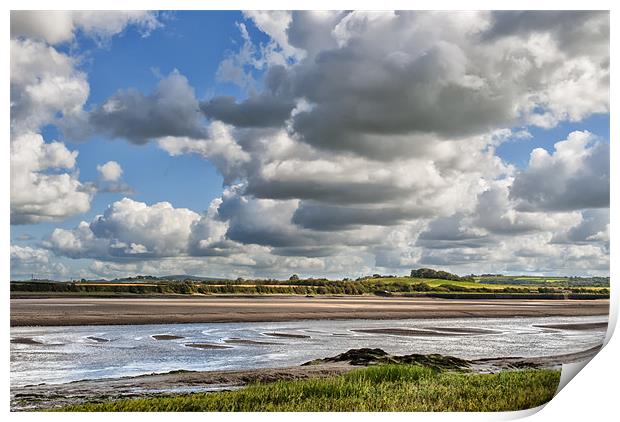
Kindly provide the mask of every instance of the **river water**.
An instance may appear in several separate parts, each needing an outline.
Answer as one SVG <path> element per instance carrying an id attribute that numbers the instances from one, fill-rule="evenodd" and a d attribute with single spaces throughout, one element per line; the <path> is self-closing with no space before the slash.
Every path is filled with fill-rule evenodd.
<path id="1" fill-rule="evenodd" d="M 190 370 L 215 370 L 294 366 L 313 359 L 332 356 L 353 348 L 378 347 L 392 354 L 437 353 L 469 359 L 512 356 L 531 357 L 556 355 L 586 350 L 601 343 L 605 336 L 605 328 L 584 330 L 554 329 L 535 325 L 606 322 L 606 317 L 473 318 L 386 320 L 334 320 L 283 322 L 174 324 L 148 325 L 41 327 L 11 327 L 11 387 L 43 383 L 63 383 L 77 380 L 115 377 L 164 372 L 181 369 Z M 418 330 L 417 335 L 399 335 L 355 331 L 387 328 Z M 463 329 L 493 330 L 475 334 L 454 334 Z M 161 335 L 177 336 L 182 338 L 159 340 L 154 337 Z"/>

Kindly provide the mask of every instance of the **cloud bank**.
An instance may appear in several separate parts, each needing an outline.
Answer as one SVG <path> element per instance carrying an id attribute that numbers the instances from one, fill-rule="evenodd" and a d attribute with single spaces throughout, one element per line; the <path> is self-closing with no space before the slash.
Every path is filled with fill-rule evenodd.
<path id="1" fill-rule="evenodd" d="M 59 257 L 94 260 L 90 270 L 94 275 L 151 270 L 155 272 L 217 272 L 221 275 L 285 275 L 293 268 L 302 274 L 339 276 L 360 275 L 367 271 L 403 272 L 414 266 L 439 266 L 459 273 L 500 272 L 607 274 L 609 263 L 609 143 L 586 130 L 576 130 L 557 140 L 552 150 L 533 148 L 528 165 L 521 169 L 497 155 L 496 148 L 509 139 L 536 144 L 536 139 L 524 139 L 528 127 L 552 129 L 565 122 L 578 123 L 595 114 L 609 113 L 609 13 L 603 12 L 248 12 L 238 26 L 242 39 L 238 50 L 223 57 L 218 72 L 219 81 L 236 83 L 246 91 L 245 97 L 217 96 L 199 100 L 189 80 L 177 70 L 162 79 L 150 94 L 127 88 L 85 112 L 83 108 L 89 85 L 71 61 L 40 41 L 15 39 L 15 52 L 24 52 L 23 69 L 34 69 L 15 80 L 15 131 L 33 130 L 58 113 L 79 116 L 80 134 L 96 134 L 137 144 L 153 142 L 173 157 L 194 153 L 212 163 L 224 178 L 223 193 L 202 213 L 164 203 L 148 204 L 126 198 L 109 205 L 99 216 L 72 229 L 55 229 L 39 247 Z M 73 94 L 57 105 L 41 94 L 46 75 L 34 58 L 33 50 L 52 57 L 61 82 L 71 85 Z M 98 32 L 76 16 L 67 25 L 41 34 L 20 23 L 20 34 L 52 43 L 69 40 L 62 27 Z M 53 165 L 72 170 L 71 151 L 54 147 L 63 159 L 44 151 L 38 165 L 19 165 L 34 177 Z M 31 207 L 29 213 L 18 200 L 14 214 L 33 221 L 69 214 Z M 73 174 L 64 197 L 87 195 Z M 268 43 L 254 43 L 247 28 L 251 25 L 268 36 Z M 20 117 L 20 107 L 39 110 L 33 118 Z M 70 214 L 88 207 L 89 200 L 82 199 L 82 208 L 72 204 Z M 116 177 L 111 168 L 101 172 L 104 178 Z"/>

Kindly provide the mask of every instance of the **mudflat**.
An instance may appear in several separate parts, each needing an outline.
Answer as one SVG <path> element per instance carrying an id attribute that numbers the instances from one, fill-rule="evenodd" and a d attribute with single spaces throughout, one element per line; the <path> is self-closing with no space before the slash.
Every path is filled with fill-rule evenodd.
<path id="1" fill-rule="evenodd" d="M 323 297 L 267 296 L 241 297 L 202 296 L 200 297 L 144 298 L 39 298 L 11 299 L 10 326 L 36 326 L 104 325 L 183 323 L 220 322 L 250 322 L 331 319 L 396 319 L 419 318 L 505 317 L 583 316 L 607 315 L 609 311 L 609 299 L 585 300 L 490 299 L 451 299 L 396 297 Z"/>

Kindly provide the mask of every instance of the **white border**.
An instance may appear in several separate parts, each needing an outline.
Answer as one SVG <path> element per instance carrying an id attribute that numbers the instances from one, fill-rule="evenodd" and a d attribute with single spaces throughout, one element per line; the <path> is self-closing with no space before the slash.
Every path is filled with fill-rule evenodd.
<path id="1" fill-rule="evenodd" d="M 246 420 L 271 422 L 280 421 L 328 419 L 370 420 L 378 417 L 410 422 L 413 417 L 417 420 L 454 420 L 477 421 L 511 419 L 532 415 L 531 420 L 585 420 L 612 415 L 617 408 L 617 387 L 618 365 L 616 357 L 620 356 L 618 340 L 610 337 L 617 320 L 618 297 L 617 284 L 613 279 L 618 273 L 616 249 L 611 247 L 612 302 L 607 346 L 546 407 L 533 410 L 507 413 L 456 413 L 448 414 L 404 413 L 358 414 L 342 413 L 320 414 L 311 413 L 281 414 L 268 413 L 250 414 L 185 414 L 179 417 L 189 420 Z M 580 1 L 568 0 L 557 2 L 535 0 L 505 1 L 500 2 L 491 0 L 462 2 L 441 0 L 420 0 L 416 2 L 389 0 L 379 2 L 357 1 L 319 1 L 308 2 L 273 0 L 258 2 L 236 0 L 211 2 L 155 0 L 91 1 L 62 0 L 51 2 L 27 0 L 18 1 L 10 0 L 4 2 L 6 9 L 2 18 L 4 57 L 2 90 L 4 101 L 3 132 L 8 139 L 10 114 L 8 77 L 9 73 L 8 53 L 9 49 L 10 9 L 148 9 L 156 10 L 177 9 L 217 9 L 221 10 L 254 9 L 359 9 L 369 10 L 400 9 L 436 10 L 458 9 L 553 9 L 612 10 L 611 16 L 612 26 L 611 45 L 618 45 L 615 28 L 617 23 L 616 12 L 612 6 L 619 3 L 600 0 Z M 3 221 L 0 260 L 5 278 L 3 303 L 6 328 L 9 326 L 9 312 L 8 287 L 10 258 L 9 197 L 9 141 L 4 139 L 4 165 L 0 167 L 2 195 L 5 200 L 2 206 Z M 1 342 L 5 346 L 3 359 L 5 379 L 0 394 L 4 399 L 5 413 L 9 408 L 9 330 L 3 330 Z M 43 418 L 53 420 L 83 420 L 84 414 L 10 413 L 10 417 L 16 420 L 29 420 L 35 418 Z M 114 418 L 126 419 L 147 417 L 151 420 L 168 420 L 174 416 L 168 413 L 154 414 L 114 414 Z M 617 186 L 618 149 L 612 143 L 611 166 L 612 186 Z M 612 212 L 611 227 L 612 239 L 616 239 L 617 229 L 617 219 Z M 613 187 L 611 193 L 611 210 L 618 210 L 618 199 Z M 618 122 L 611 119 L 611 138 L 615 138 L 618 133 Z M 88 414 L 89 420 L 104 420 L 111 416 L 104 414 Z M 612 74 L 611 101 L 617 97 Z M 610 67 L 615 70 L 617 62 L 613 53 Z"/>

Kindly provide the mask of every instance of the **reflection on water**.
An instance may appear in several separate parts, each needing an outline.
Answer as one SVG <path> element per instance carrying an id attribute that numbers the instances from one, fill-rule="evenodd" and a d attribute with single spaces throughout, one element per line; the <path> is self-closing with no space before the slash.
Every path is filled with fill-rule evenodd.
<path id="1" fill-rule="evenodd" d="M 379 347 L 392 354 L 437 353 L 470 359 L 489 357 L 518 356 L 527 357 L 555 355 L 581 351 L 602 343 L 606 330 L 600 327 L 588 330 L 552 329 L 535 325 L 570 323 L 574 324 L 607 321 L 604 316 L 592 317 L 420 319 L 404 320 L 360 320 L 230 323 L 177 324 L 122 326 L 20 327 L 11 327 L 11 386 L 44 383 L 62 383 L 82 379 L 106 378 L 176 370 L 211 370 L 293 366 L 314 359 L 335 355 L 352 348 Z"/>

